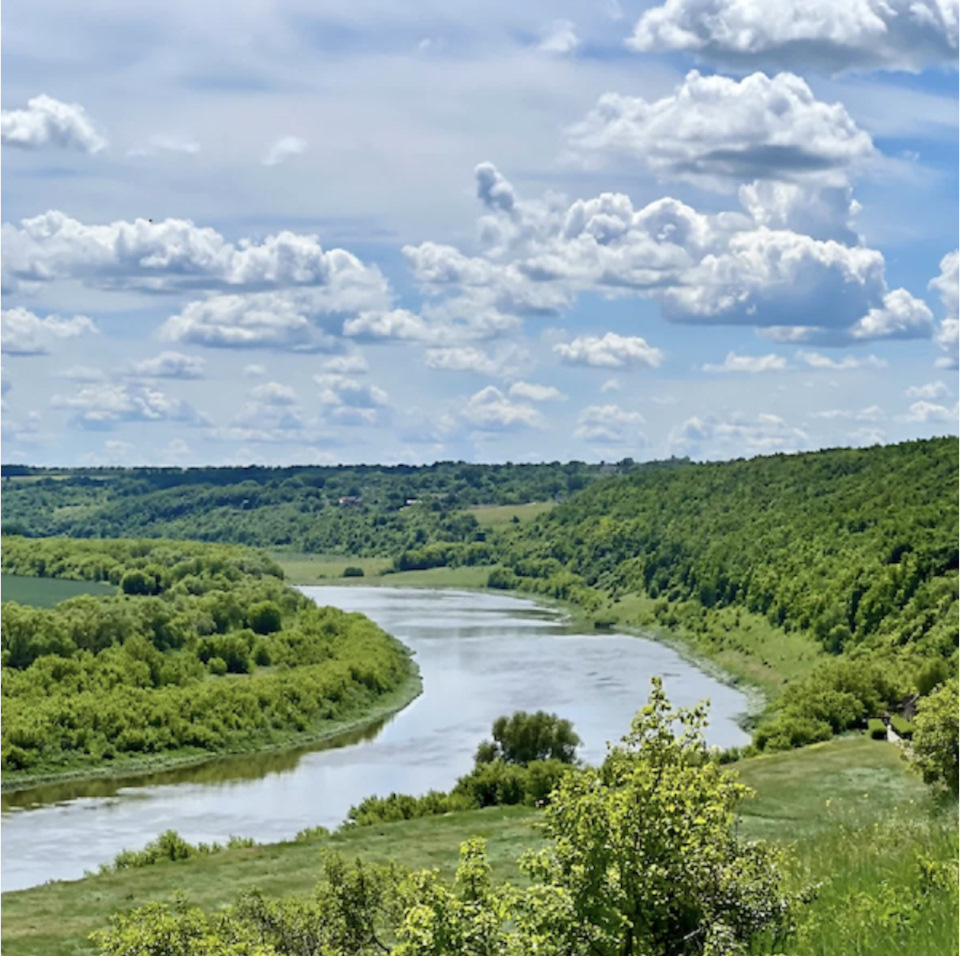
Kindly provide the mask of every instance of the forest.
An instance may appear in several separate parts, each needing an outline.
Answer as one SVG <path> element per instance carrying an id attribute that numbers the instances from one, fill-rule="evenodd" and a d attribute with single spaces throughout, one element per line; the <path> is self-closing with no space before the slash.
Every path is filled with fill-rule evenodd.
<path id="1" fill-rule="evenodd" d="M 45 609 L 2 603 L 2 764 L 4 788 L 40 778 L 208 757 L 213 754 L 310 740 L 416 682 L 407 649 L 361 615 L 319 606 L 283 583 L 281 570 L 261 553 L 240 547 L 167 541 L 28 539 L 10 536 L 2 540 L 2 571 L 18 575 L 108 582 L 118 587 L 116 595 L 75 597 Z"/>
<path id="2" fill-rule="evenodd" d="M 479 465 L 451 461 L 428 466 L 351 466 L 279 468 L 225 468 L 44 469 L 3 465 L 4 533 L 33 536 L 188 538 L 351 555 L 393 555 L 430 541 L 467 542 L 475 540 L 478 525 L 460 510 L 473 505 L 552 501 L 568 497 L 605 473 L 643 468 L 628 459 L 609 467 L 579 463 Z"/>

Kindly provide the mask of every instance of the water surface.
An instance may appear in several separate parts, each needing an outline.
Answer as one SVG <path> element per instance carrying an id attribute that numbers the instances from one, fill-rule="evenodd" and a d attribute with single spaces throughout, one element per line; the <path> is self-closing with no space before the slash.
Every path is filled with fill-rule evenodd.
<path id="1" fill-rule="evenodd" d="M 661 675 L 672 704 L 690 704 L 707 697 L 712 702 L 708 741 L 722 747 L 748 742 L 735 720 L 747 709 L 744 695 L 710 677 L 663 644 L 627 635 L 576 633 L 556 612 L 508 595 L 440 590 L 361 587 L 318 587 L 301 589 L 319 602 L 366 614 L 413 649 L 423 678 L 424 693 L 399 714 L 363 731 L 302 750 L 242 756 L 134 778 L 65 782 L 2 795 L 2 890 L 14 890 L 56 879 L 76 879 L 125 848 L 140 848 L 160 832 L 173 827 L 189 842 L 223 840 L 234 834 L 268 842 L 291 838 L 301 829 L 319 824 L 332 828 L 342 822 L 348 809 L 368 795 L 447 789 L 472 766 L 473 753 L 497 716 L 517 710 L 547 709 L 571 720 L 585 743 L 580 755 L 591 762 L 603 758 L 606 741 L 618 740 L 647 696 L 650 676 Z"/>

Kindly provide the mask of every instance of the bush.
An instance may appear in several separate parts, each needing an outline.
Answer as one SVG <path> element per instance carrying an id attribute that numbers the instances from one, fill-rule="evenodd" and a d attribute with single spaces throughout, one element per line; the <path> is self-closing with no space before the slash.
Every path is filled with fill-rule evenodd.
<path id="1" fill-rule="evenodd" d="M 355 578 L 364 577 L 364 572 L 363 568 L 356 566 L 348 566 L 343 570 L 342 577 L 347 578 Z"/>
<path id="2" fill-rule="evenodd" d="M 877 740 L 885 740 L 887 737 L 887 730 L 886 726 L 882 720 L 878 718 L 869 718 L 867 728 L 871 738 Z"/>
<path id="3" fill-rule="evenodd" d="M 902 716 L 896 715 L 891 717 L 891 726 L 896 733 L 903 738 L 909 739 L 913 736 L 914 730 L 914 724 Z"/>
<path id="4" fill-rule="evenodd" d="M 207 663 L 207 666 L 210 673 L 217 676 L 224 676 L 227 672 L 227 663 L 220 657 L 211 657 Z"/>
<path id="5" fill-rule="evenodd" d="M 262 635 L 272 634 L 280 630 L 282 626 L 282 615 L 280 607 L 274 601 L 263 601 L 251 605 L 247 610 L 247 625 L 256 633 Z"/>
<path id="6" fill-rule="evenodd" d="M 495 721 L 492 728 L 493 741 L 485 741 L 478 747 L 476 758 L 478 764 L 488 763 L 499 760 L 509 764 L 526 765 L 534 761 L 556 760 L 566 764 L 574 763 L 581 740 L 574 730 L 570 721 L 542 711 L 531 714 L 519 710 L 509 717 L 503 716 Z"/>
<path id="7" fill-rule="evenodd" d="M 958 755 L 960 732 L 958 721 L 958 707 L 960 703 L 958 692 L 958 680 L 954 678 L 928 697 L 921 700 L 918 705 L 910 757 L 911 764 L 924 780 L 935 789 L 957 796 L 960 773 L 960 759 Z"/>

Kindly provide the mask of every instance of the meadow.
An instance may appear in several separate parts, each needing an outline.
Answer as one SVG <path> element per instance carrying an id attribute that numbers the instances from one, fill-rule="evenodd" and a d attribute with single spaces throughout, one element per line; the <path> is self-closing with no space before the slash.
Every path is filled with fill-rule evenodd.
<path id="1" fill-rule="evenodd" d="M 788 881 L 822 883 L 818 898 L 807 908 L 807 928 L 788 950 L 796 954 L 909 953 L 913 956 L 939 956 L 950 951 L 952 913 L 949 893 L 930 901 L 914 920 L 883 929 L 884 913 L 863 903 L 863 894 L 901 894 L 903 900 L 916 889 L 919 858 L 941 863 L 957 858 L 956 810 L 937 810 L 920 781 L 908 772 L 897 746 L 856 734 L 795 751 L 743 760 L 730 766 L 757 794 L 743 804 L 738 827 L 742 836 L 767 839 L 792 848 L 795 858 Z M 330 836 L 237 849 L 4 894 L 2 952 L 11 956 L 52 956 L 96 953 L 88 934 L 106 927 L 111 913 L 124 912 L 149 900 L 170 900 L 179 892 L 209 911 L 225 906 L 243 891 L 257 886 L 269 897 L 308 896 L 319 876 L 321 850 L 332 849 L 370 861 L 395 861 L 414 868 L 436 868 L 449 877 L 456 867 L 459 844 L 472 836 L 484 836 L 495 881 L 523 881 L 514 863 L 524 849 L 541 845 L 535 826 L 539 812 L 525 807 L 492 807 L 485 809 L 376 825 L 344 828 Z M 855 922 L 841 920 L 840 907 L 853 914 Z"/>

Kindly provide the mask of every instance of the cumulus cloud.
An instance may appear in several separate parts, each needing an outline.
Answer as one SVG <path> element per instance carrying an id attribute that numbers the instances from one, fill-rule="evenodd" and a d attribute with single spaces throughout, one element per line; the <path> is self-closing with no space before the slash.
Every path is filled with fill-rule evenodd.
<path id="1" fill-rule="evenodd" d="M 172 398 L 157 389 L 137 384 L 91 384 L 82 387 L 72 396 L 55 395 L 50 402 L 55 407 L 75 410 L 72 422 L 75 426 L 93 429 L 110 429 L 123 422 L 173 422 L 189 425 L 203 424 L 206 420 L 188 404 L 178 399 Z"/>
<path id="2" fill-rule="evenodd" d="M 612 368 L 622 368 L 635 366 L 658 367 L 663 359 L 663 352 L 659 349 L 649 345 L 644 338 L 633 336 L 623 336 L 610 332 L 601 337 L 593 336 L 580 336 L 567 343 L 559 343 L 554 346 L 554 351 L 564 364 Z"/>
<path id="3" fill-rule="evenodd" d="M 277 140 L 271 145 L 261 163 L 266 166 L 273 166 L 281 164 L 291 157 L 302 154 L 307 148 L 307 141 L 295 136 L 286 136 Z"/>
<path id="4" fill-rule="evenodd" d="M 429 297 L 447 297 L 444 302 L 472 301 L 518 315 L 555 315 L 569 308 L 581 293 L 590 293 L 612 298 L 635 296 L 657 300 L 666 319 L 686 323 L 750 325 L 768 330 L 777 341 L 838 345 L 878 338 L 930 335 L 924 305 L 904 291 L 887 289 L 883 254 L 863 244 L 851 229 L 857 207 L 846 188 L 812 192 L 793 183 L 755 183 L 738 191 L 739 208 L 707 215 L 669 196 L 636 209 L 627 195 L 609 193 L 568 203 L 553 195 L 527 202 L 489 163 L 477 168 L 478 192 L 485 209 L 480 221 L 482 252 L 469 256 L 452 246 L 429 243 L 403 249 L 412 270 Z M 819 326 L 807 326 L 811 315 L 817 316 Z"/>
<path id="5" fill-rule="evenodd" d="M 244 366 L 242 373 L 245 377 L 255 378 L 264 376 L 266 373 L 266 368 L 262 364 L 256 363 L 251 363 Z"/>
<path id="6" fill-rule="evenodd" d="M 41 283 L 56 279 L 76 279 L 94 287 L 108 289 L 138 289 L 154 292 L 205 290 L 258 291 L 291 287 L 320 287 L 345 310 L 372 307 L 386 300 L 387 284 L 381 273 L 344 249 L 323 250 L 317 236 L 283 231 L 260 242 L 244 239 L 234 245 L 212 228 L 198 226 L 189 220 L 167 219 L 155 223 L 143 218 L 92 227 L 56 210 L 2 227 L 4 288 L 12 288 L 19 281 Z"/>
<path id="7" fill-rule="evenodd" d="M 568 20 L 557 20 L 546 30 L 537 46 L 538 52 L 559 56 L 564 56 L 573 53 L 579 45 L 580 41 L 577 35 L 575 24 Z"/>
<path id="8" fill-rule="evenodd" d="M 65 318 L 55 315 L 40 317 L 23 307 L 17 307 L 3 311 L 0 320 L 0 337 L 2 352 L 6 354 L 25 356 L 47 354 L 52 344 L 58 340 L 73 338 L 86 333 L 95 333 L 99 330 L 92 320 L 84 316 Z"/>
<path id="9" fill-rule="evenodd" d="M 80 105 L 64 103 L 46 95 L 40 95 L 29 100 L 27 108 L 0 112 L 0 139 L 3 145 L 27 149 L 39 149 L 47 147 L 70 149 L 91 154 L 99 152 L 107 147 L 107 142 L 95 128 Z"/>
<path id="10" fill-rule="evenodd" d="M 105 381 L 106 376 L 102 369 L 95 367 L 78 365 L 69 367 L 60 374 L 60 377 L 71 381 L 83 383 L 93 383 Z"/>
<path id="11" fill-rule="evenodd" d="M 296 391 L 290 386 L 275 382 L 268 382 L 253 388 L 250 394 L 255 401 L 268 405 L 279 406 L 287 406 L 296 404 Z"/>
<path id="12" fill-rule="evenodd" d="M 155 357 L 132 363 L 132 370 L 135 375 L 151 378 L 191 379 L 198 379 L 203 377 L 206 363 L 202 358 L 171 351 L 164 351 Z"/>
<path id="13" fill-rule="evenodd" d="M 324 318 L 337 315 L 335 300 L 324 296 L 278 292 L 267 292 L 242 295 L 215 295 L 188 303 L 181 312 L 168 318 L 158 331 L 162 339 L 217 348 L 264 348 L 300 352 L 332 350 L 336 347 L 339 320 L 333 321 L 331 331 L 324 329 Z"/>
<path id="14" fill-rule="evenodd" d="M 327 372 L 346 375 L 357 374 L 365 374 L 370 369 L 364 357 L 358 353 L 353 354 L 336 356 L 327 360 L 323 363 L 323 367 Z"/>
<path id="15" fill-rule="evenodd" d="M 605 94 L 587 118 L 567 130 L 570 156 L 598 163 L 618 154 L 640 163 L 662 178 L 686 179 L 710 187 L 724 188 L 728 180 L 780 179 L 812 179 L 835 185 L 846 183 L 850 167 L 863 163 L 875 154 L 870 136 L 858 127 L 842 105 L 818 101 L 804 79 L 787 72 L 770 77 L 758 72 L 739 80 L 717 75 L 705 76 L 692 70 L 672 95 L 653 101 L 612 93 Z"/>
<path id="16" fill-rule="evenodd" d="M 906 389 L 905 394 L 907 398 L 932 400 L 941 399 L 949 395 L 949 390 L 945 383 L 939 380 L 934 382 L 925 384 L 920 386 L 911 386 Z"/>
<path id="17" fill-rule="evenodd" d="M 642 413 L 624 410 L 614 403 L 602 406 L 588 406 L 579 414 L 576 428 L 573 433 L 574 438 L 589 442 L 622 443 L 628 439 L 628 431 L 645 423 Z M 633 440 L 644 440 L 642 435 L 634 431 Z"/>
<path id="18" fill-rule="evenodd" d="M 540 402 L 565 400 L 566 396 L 555 387 L 521 381 L 517 381 L 510 385 L 508 393 L 511 398 L 525 399 L 529 401 Z"/>
<path id="19" fill-rule="evenodd" d="M 507 431 L 528 428 L 541 428 L 545 426 L 545 421 L 541 413 L 532 406 L 512 401 L 499 389 L 491 385 L 477 392 L 467 400 L 461 412 L 463 419 L 475 428 L 485 431 Z"/>
<path id="20" fill-rule="evenodd" d="M 958 9 L 955 0 L 861 0 L 838 4 L 830 0 L 781 0 L 775 4 L 759 0 L 670 0 L 643 12 L 627 45 L 642 52 L 681 51 L 734 67 L 811 68 L 833 73 L 855 70 L 900 70 L 918 72 L 933 66 L 955 67 L 958 49 Z"/>
<path id="21" fill-rule="evenodd" d="M 612 378 L 605 381 L 601 386 L 600 393 L 604 393 L 620 391 L 621 385 L 617 379 Z"/>
<path id="22" fill-rule="evenodd" d="M 955 251 L 944 256 L 940 264 L 940 275 L 931 280 L 929 286 L 939 293 L 945 314 L 935 336 L 936 343 L 946 354 L 935 362 L 938 367 L 955 369 L 960 367 L 960 324 L 958 298 L 960 298 L 960 253 Z"/>
<path id="23" fill-rule="evenodd" d="M 703 370 L 712 373 L 731 373 L 746 372 L 753 373 L 784 370 L 788 367 L 786 358 L 773 354 L 769 354 L 762 356 L 753 356 L 739 355 L 730 351 L 722 364 L 706 364 L 702 366 Z"/>
<path id="24" fill-rule="evenodd" d="M 803 430 L 789 425 L 784 419 L 776 415 L 763 413 L 753 416 L 745 416 L 739 413 L 726 413 L 690 417 L 670 433 L 669 443 L 675 453 L 701 457 L 728 457 L 732 451 L 765 454 L 802 448 L 809 439 Z"/>
<path id="25" fill-rule="evenodd" d="M 912 403 L 906 413 L 897 417 L 898 421 L 917 424 L 942 423 L 950 422 L 956 425 L 958 414 L 957 407 L 951 409 L 936 403 L 924 400 L 920 400 Z"/>
<path id="26" fill-rule="evenodd" d="M 858 358 L 851 356 L 845 356 L 839 359 L 835 359 L 817 352 L 805 351 L 799 351 L 796 358 L 811 367 L 817 369 L 836 371 L 841 371 L 865 368 L 884 368 L 888 365 L 886 361 L 874 355 Z"/>
<path id="27" fill-rule="evenodd" d="M 874 421 L 883 420 L 886 416 L 885 412 L 877 404 L 859 410 L 843 409 L 831 409 L 811 413 L 812 418 L 827 420 L 848 419 L 858 421 Z"/>
<path id="28" fill-rule="evenodd" d="M 419 316 L 405 309 L 394 309 L 383 311 L 368 311 L 346 321 L 343 328 L 346 336 L 362 341 L 389 340 L 393 339 L 402 340 L 425 341 L 432 337 L 432 332 L 426 322 Z"/>
<path id="29" fill-rule="evenodd" d="M 368 425 L 377 423 L 382 417 L 380 410 L 387 406 L 389 398 L 388 393 L 376 386 L 359 382 L 344 375 L 333 373 L 325 373 L 314 376 L 314 381 L 320 387 L 319 400 L 325 406 L 329 420 L 338 424 L 351 425 Z"/>

